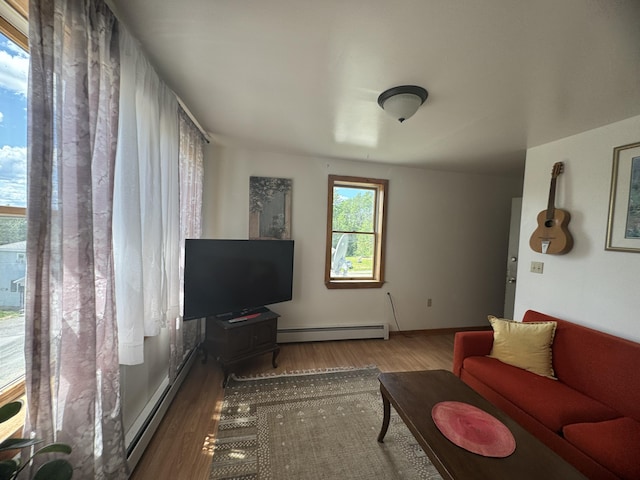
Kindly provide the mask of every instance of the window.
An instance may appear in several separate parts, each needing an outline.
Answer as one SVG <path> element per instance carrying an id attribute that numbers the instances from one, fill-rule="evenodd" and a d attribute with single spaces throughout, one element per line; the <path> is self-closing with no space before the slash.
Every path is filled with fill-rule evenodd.
<path id="1" fill-rule="evenodd" d="M 0 78 L 0 327 L 2 343 L 0 350 L 0 404 L 19 397 L 24 393 L 24 281 L 26 266 L 26 217 L 27 125 L 26 121 L 28 57 L 26 36 L 2 16 L 0 16 L 0 63 L 2 67 Z M 16 23 L 16 10 L 12 10 L 10 19 Z M 0 14 L 4 15 L 9 7 L 3 6 Z"/>
<path id="2" fill-rule="evenodd" d="M 388 180 L 330 175 L 328 181 L 327 237 L 325 275 L 325 285 L 329 288 L 381 288 L 384 282 L 384 264 L 386 209 L 386 202 L 388 187 Z"/>
<path id="3" fill-rule="evenodd" d="M 18 259 L 25 255 L 26 245 L 26 221 L 24 208 L 16 208 L 0 207 L 0 329 L 3 342 L 0 352 L 0 394 L 10 389 L 23 378 L 25 366 L 24 361 L 24 284 L 26 264 Z"/>

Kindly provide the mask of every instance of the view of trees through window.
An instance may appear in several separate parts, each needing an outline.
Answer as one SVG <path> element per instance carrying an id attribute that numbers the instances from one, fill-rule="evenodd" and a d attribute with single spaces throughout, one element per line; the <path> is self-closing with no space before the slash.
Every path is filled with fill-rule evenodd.
<path id="1" fill-rule="evenodd" d="M 332 267 L 332 277 L 372 277 L 374 269 L 375 230 L 374 232 L 375 220 L 376 191 L 373 189 L 336 186 L 333 191 L 333 218 L 332 249 L 334 253 L 334 261 Z"/>
<path id="2" fill-rule="evenodd" d="M 361 288 L 381 288 L 384 283 L 384 265 L 386 212 L 388 180 L 336 175 L 328 175 L 327 236 L 325 268 L 325 286 L 330 289 Z"/>
<path id="3" fill-rule="evenodd" d="M 24 292 L 26 265 L 26 139 L 27 78 L 29 58 L 27 53 L 18 45 L 0 33 L 0 391 L 24 377 Z"/>

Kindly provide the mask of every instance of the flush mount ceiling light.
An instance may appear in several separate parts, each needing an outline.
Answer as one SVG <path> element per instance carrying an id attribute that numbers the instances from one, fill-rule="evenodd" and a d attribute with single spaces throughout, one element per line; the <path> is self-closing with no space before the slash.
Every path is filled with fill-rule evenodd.
<path id="1" fill-rule="evenodd" d="M 391 88 L 381 93 L 377 100 L 380 107 L 396 119 L 401 123 L 415 114 L 418 109 L 428 97 L 428 91 L 421 87 L 410 85 L 406 85 Z"/>

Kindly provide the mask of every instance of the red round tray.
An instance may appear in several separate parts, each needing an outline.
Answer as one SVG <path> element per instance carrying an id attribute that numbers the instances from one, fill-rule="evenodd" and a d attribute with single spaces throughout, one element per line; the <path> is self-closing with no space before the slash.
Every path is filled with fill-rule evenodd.
<path id="1" fill-rule="evenodd" d="M 433 408 L 431 414 L 436 425 L 445 437 L 455 444 L 471 452 L 484 456 L 501 458 L 509 456 L 515 451 L 516 445 L 515 439 L 509 429 L 500 421 L 488 413 L 470 404 L 452 401 L 446 401 L 436 404 Z"/>

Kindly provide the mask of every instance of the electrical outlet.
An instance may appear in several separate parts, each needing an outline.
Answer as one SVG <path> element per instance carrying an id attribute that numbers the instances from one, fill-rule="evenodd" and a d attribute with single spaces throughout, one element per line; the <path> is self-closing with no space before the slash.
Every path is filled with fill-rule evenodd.
<path id="1" fill-rule="evenodd" d="M 544 262 L 540 262 L 532 261 L 530 271 L 534 273 L 541 274 L 543 273 Z"/>
<path id="2" fill-rule="evenodd" d="M 433 299 L 429 298 L 427 300 L 427 307 L 431 307 L 432 305 L 432 300 Z"/>

